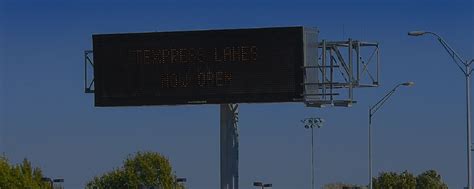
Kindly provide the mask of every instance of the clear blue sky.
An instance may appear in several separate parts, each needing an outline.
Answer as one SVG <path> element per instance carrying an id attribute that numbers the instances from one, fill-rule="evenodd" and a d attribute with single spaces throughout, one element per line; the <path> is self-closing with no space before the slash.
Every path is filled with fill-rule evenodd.
<path id="1" fill-rule="evenodd" d="M 94 108 L 93 95 L 83 93 L 83 51 L 92 48 L 91 33 L 133 32 L 302 25 L 319 27 L 322 39 L 341 40 L 343 24 L 346 37 L 380 42 L 382 50 L 381 87 L 357 90 L 355 98 L 360 102 L 351 108 L 307 108 L 297 103 L 267 104 L 241 104 L 240 109 L 240 183 L 243 188 L 251 188 L 251 182 L 258 180 L 273 183 L 274 188 L 307 188 L 310 184 L 310 133 L 301 127 L 299 120 L 309 116 L 318 116 L 326 119 L 326 125 L 317 132 L 317 185 L 338 181 L 362 184 L 367 184 L 367 107 L 375 102 L 397 83 L 410 80 L 417 82 L 415 87 L 401 89 L 376 115 L 374 121 L 374 172 L 408 170 L 417 174 L 428 169 L 437 169 L 451 188 L 461 188 L 466 185 L 465 115 L 464 77 L 434 38 L 428 36 L 413 38 L 406 35 L 409 30 L 422 29 L 438 32 L 465 58 L 473 58 L 474 29 L 472 0 L 413 1 L 409 0 L 380 2 L 367 0 L 354 2 L 347 0 L 308 3 L 303 1 L 191 1 L 183 2 L 163 1 L 40 1 L 0 0 L 0 152 L 5 153 L 14 164 L 26 157 L 42 168 L 47 176 L 64 178 L 66 188 L 82 188 L 86 182 L 94 176 L 119 166 L 126 155 L 140 150 L 157 151 L 170 158 L 177 175 L 188 178 L 190 188 L 202 189 L 219 188 L 219 110 L 217 105 L 160 107 Z"/>

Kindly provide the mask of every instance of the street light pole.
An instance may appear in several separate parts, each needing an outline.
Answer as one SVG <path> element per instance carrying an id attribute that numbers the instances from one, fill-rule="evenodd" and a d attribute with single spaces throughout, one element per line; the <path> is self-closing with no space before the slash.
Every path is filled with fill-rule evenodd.
<path id="1" fill-rule="evenodd" d="M 314 163 L 314 127 L 311 127 L 311 159 L 312 175 L 312 189 L 314 189 L 315 184 L 315 180 Z"/>
<path id="2" fill-rule="evenodd" d="M 369 166 L 368 164 L 369 170 L 369 189 L 373 189 L 373 185 L 372 176 L 373 178 L 372 171 L 372 143 L 371 128 L 372 118 L 371 109 L 369 106 L 369 112 L 368 129 L 368 146 Z"/>
<path id="3" fill-rule="evenodd" d="M 472 154 L 471 148 L 472 143 L 471 134 L 471 107 L 470 109 L 471 104 L 470 97 L 470 81 L 471 71 L 469 71 L 469 74 L 466 74 L 466 100 L 467 126 L 467 163 L 468 169 L 467 167 L 468 184 L 467 184 L 469 189 L 472 189 L 472 158 L 471 160 Z M 466 64 L 466 70 L 471 70 L 470 66 L 470 62 L 469 64 Z"/>
<path id="4" fill-rule="evenodd" d="M 311 169 L 312 175 L 312 189 L 314 189 L 315 183 L 314 161 L 314 129 L 315 127 L 320 128 L 322 127 L 322 122 L 323 124 L 324 120 L 320 118 L 307 118 L 303 120 L 301 120 L 301 121 L 306 129 L 311 129 L 311 165 L 312 171 Z"/>
<path id="5" fill-rule="evenodd" d="M 466 83 L 466 122 L 467 138 L 466 142 L 467 146 L 467 178 L 468 176 L 467 184 L 467 188 L 473 189 L 472 182 L 472 154 L 471 121 L 471 111 L 470 88 L 470 79 L 473 69 L 472 71 L 471 65 L 474 61 L 474 59 L 469 62 L 464 59 L 451 48 L 441 36 L 433 32 L 425 31 L 412 31 L 407 34 L 413 36 L 420 36 L 425 34 L 429 34 L 435 36 L 447 52 L 450 55 L 454 62 L 463 73 L 465 77 Z"/>
<path id="6" fill-rule="evenodd" d="M 381 99 L 374 105 L 373 106 L 369 106 L 368 117 L 368 151 L 369 161 L 368 165 L 369 173 L 369 189 L 373 189 L 372 172 L 372 130 L 371 132 L 372 118 L 373 116 L 383 105 L 395 92 L 398 87 L 403 86 L 413 86 L 415 82 L 404 82 L 406 83 L 401 83 L 397 85 L 391 90 Z"/>

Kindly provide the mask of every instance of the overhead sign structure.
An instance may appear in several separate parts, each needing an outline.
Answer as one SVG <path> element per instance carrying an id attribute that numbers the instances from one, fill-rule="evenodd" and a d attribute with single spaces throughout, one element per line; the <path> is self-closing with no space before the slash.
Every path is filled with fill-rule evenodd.
<path id="1" fill-rule="evenodd" d="M 140 33 L 108 34 L 93 35 L 93 50 L 84 51 L 85 81 L 84 85 L 85 93 L 95 93 L 95 106 L 183 105 L 188 104 L 220 104 L 221 182 L 221 189 L 239 189 L 238 158 L 239 154 L 238 121 L 238 103 L 295 102 L 303 102 L 310 107 L 323 107 L 327 105 L 349 107 L 353 102 L 353 89 L 361 87 L 377 87 L 379 83 L 379 43 L 352 40 L 344 41 L 318 41 L 318 32 L 317 28 L 297 27 L 188 31 Z M 88 67 L 92 66 L 93 77 L 89 81 Z M 373 49 L 367 54 L 362 49 Z"/>
<path id="2" fill-rule="evenodd" d="M 129 106 L 154 105 L 209 104 L 246 103 L 281 102 L 298 102 L 303 100 L 304 86 L 304 65 L 310 65 L 310 61 L 317 62 L 317 40 L 318 30 L 314 28 L 300 27 L 281 27 L 275 28 L 216 30 L 165 32 L 112 34 L 105 34 L 93 35 L 95 106 Z"/>

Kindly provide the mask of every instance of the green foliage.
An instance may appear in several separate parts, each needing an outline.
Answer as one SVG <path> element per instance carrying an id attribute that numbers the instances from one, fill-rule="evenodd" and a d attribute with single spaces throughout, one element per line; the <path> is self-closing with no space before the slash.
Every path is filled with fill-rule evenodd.
<path id="1" fill-rule="evenodd" d="M 413 189 L 416 188 L 417 181 L 416 180 L 415 176 L 407 171 L 403 171 L 398 177 L 398 181 L 395 188 Z"/>
<path id="2" fill-rule="evenodd" d="M 93 178 L 87 185 L 87 188 L 91 188 L 96 187 L 100 189 L 119 188 L 138 188 L 141 186 L 159 186 L 162 188 L 170 189 L 175 187 L 176 183 L 175 184 L 176 176 L 172 172 L 172 168 L 168 159 L 158 153 L 150 152 L 138 152 L 133 156 L 129 156 L 124 162 L 123 166 L 117 169 L 115 169 L 98 177 Z M 178 189 L 185 187 L 177 186 Z"/>
<path id="3" fill-rule="evenodd" d="M 446 189 L 448 188 L 446 184 L 442 181 L 441 177 L 436 171 L 432 170 L 429 170 L 419 175 L 418 176 L 416 179 L 417 184 L 416 187 L 418 189 L 430 188 L 439 189 Z"/>
<path id="4" fill-rule="evenodd" d="M 380 174 L 378 179 L 374 182 L 374 188 L 377 189 L 387 189 L 392 188 L 396 186 L 398 181 L 398 176 L 396 173 L 392 172 L 387 172 L 389 173 L 382 173 Z"/>
<path id="5" fill-rule="evenodd" d="M 34 189 L 50 189 L 50 185 L 47 183 L 41 180 L 43 177 L 41 169 L 37 168 L 33 168 L 30 162 L 25 158 L 22 163 L 17 165 L 10 165 L 6 157 L 0 155 L 0 188 L 17 189 L 23 189 L 27 188 Z"/>
<path id="6" fill-rule="evenodd" d="M 407 171 L 405 171 L 400 174 L 393 172 L 382 172 L 377 178 L 373 178 L 373 187 L 376 189 L 435 189 L 448 189 L 447 185 L 442 181 L 441 176 L 437 172 L 433 170 L 429 170 L 421 174 L 416 177 L 412 174 Z"/>

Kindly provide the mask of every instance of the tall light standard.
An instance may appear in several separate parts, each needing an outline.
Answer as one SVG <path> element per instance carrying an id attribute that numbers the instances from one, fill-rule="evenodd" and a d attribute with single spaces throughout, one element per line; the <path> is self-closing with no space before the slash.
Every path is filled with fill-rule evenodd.
<path id="1" fill-rule="evenodd" d="M 404 82 L 406 83 L 401 83 L 397 85 L 375 104 L 374 105 L 369 107 L 368 116 L 368 122 L 368 144 L 369 168 L 369 189 L 373 189 L 372 172 L 372 136 L 371 131 L 372 117 L 395 92 L 398 87 L 403 86 L 413 86 L 415 82 Z"/>
<path id="2" fill-rule="evenodd" d="M 54 179 L 46 177 L 44 177 L 40 179 L 44 182 L 49 182 L 51 187 L 51 189 L 54 189 L 54 183 L 63 183 L 64 181 L 64 179 Z M 63 186 L 59 187 L 62 188 L 62 187 Z"/>
<path id="3" fill-rule="evenodd" d="M 472 146 L 471 148 L 472 143 L 471 134 L 471 120 L 470 115 L 471 117 L 470 102 L 470 78 L 472 72 L 471 65 L 474 61 L 474 59 L 469 61 L 461 58 L 462 57 L 453 50 L 445 41 L 441 36 L 433 32 L 425 31 L 412 31 L 407 34 L 411 36 L 420 36 L 425 34 L 429 34 L 435 36 L 447 52 L 450 55 L 454 62 L 462 72 L 464 74 L 466 82 L 466 104 L 467 138 L 467 173 L 468 179 L 467 188 L 472 189 L 472 175 L 471 155 Z"/>
<path id="4" fill-rule="evenodd" d="M 184 188 L 184 183 L 188 181 L 187 180 L 186 178 L 176 178 L 175 182 L 176 180 L 175 189 L 179 188 L 176 186 L 181 186 L 183 187 L 179 187 L 181 188 L 179 189 Z"/>
<path id="5" fill-rule="evenodd" d="M 253 185 L 259 187 L 261 187 L 261 189 L 272 187 L 272 184 L 265 184 L 261 182 L 254 182 Z"/>
<path id="6" fill-rule="evenodd" d="M 315 127 L 320 128 L 322 127 L 322 122 L 323 124 L 324 120 L 320 118 L 308 118 L 301 120 L 301 121 L 306 129 L 311 129 L 311 156 L 312 180 L 312 189 L 314 189 L 315 182 L 314 165 L 314 130 L 313 130 Z"/>

